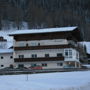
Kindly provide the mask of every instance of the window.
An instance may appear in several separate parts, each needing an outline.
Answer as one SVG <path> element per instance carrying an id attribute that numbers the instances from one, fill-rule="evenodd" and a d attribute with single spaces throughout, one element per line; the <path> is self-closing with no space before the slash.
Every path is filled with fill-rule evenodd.
<path id="1" fill-rule="evenodd" d="M 4 65 L 1 65 L 1 67 L 4 67 Z"/>
<path id="2" fill-rule="evenodd" d="M 72 58 L 72 50 L 69 50 L 69 58 Z"/>
<path id="3" fill-rule="evenodd" d="M 38 46 L 40 46 L 40 43 L 38 43 Z"/>
<path id="4" fill-rule="evenodd" d="M 24 55 L 19 55 L 19 58 L 24 58 Z"/>
<path id="5" fill-rule="evenodd" d="M 18 42 L 18 45 L 21 46 L 25 46 L 25 42 Z"/>
<path id="6" fill-rule="evenodd" d="M 18 68 L 24 68 L 24 65 L 22 64 L 20 64 L 19 63 Z"/>
<path id="7" fill-rule="evenodd" d="M 49 54 L 45 54 L 45 57 L 49 57 Z"/>
<path id="8" fill-rule="evenodd" d="M 47 67 L 47 63 L 42 63 L 43 68 L 44 67 Z"/>
<path id="9" fill-rule="evenodd" d="M 72 58 L 72 50 L 68 49 L 66 50 L 65 51 L 65 57 L 70 58 Z"/>
<path id="10" fill-rule="evenodd" d="M 29 46 L 27 42 L 26 45 L 27 48 Z"/>
<path id="11" fill-rule="evenodd" d="M 57 66 L 63 66 L 63 63 L 57 63 Z"/>
<path id="12" fill-rule="evenodd" d="M 5 57 L 1 56 L 1 60 L 2 59 Z"/>
<path id="13" fill-rule="evenodd" d="M 38 65 L 34 63 L 35 64 L 31 64 L 31 67 L 34 67 Z"/>
<path id="14" fill-rule="evenodd" d="M 57 57 L 62 57 L 62 53 L 57 53 Z"/>
<path id="15" fill-rule="evenodd" d="M 31 46 L 38 46 L 38 43 L 36 42 L 31 42 Z"/>
<path id="16" fill-rule="evenodd" d="M 37 58 L 37 54 L 32 54 L 31 57 L 33 58 Z"/>
<path id="17" fill-rule="evenodd" d="M 14 56 L 10 56 L 11 60 L 13 57 Z"/>
<path id="18" fill-rule="evenodd" d="M 65 56 L 68 57 L 68 50 L 65 50 Z"/>

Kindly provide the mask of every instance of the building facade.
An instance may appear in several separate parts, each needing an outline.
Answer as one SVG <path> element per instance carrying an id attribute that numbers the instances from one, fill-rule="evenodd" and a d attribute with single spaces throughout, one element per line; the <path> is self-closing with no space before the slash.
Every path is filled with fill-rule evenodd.
<path id="1" fill-rule="evenodd" d="M 78 42 L 82 40 L 80 33 L 80 32 L 77 27 L 65 27 L 61 28 L 50 28 L 46 29 L 32 30 L 23 30 L 15 31 L 9 35 L 14 37 L 14 42 L 13 46 L 14 50 L 13 54 L 15 65 L 16 63 L 16 67 L 26 67 L 28 68 L 34 66 L 41 66 L 43 70 L 44 69 L 48 69 L 63 68 L 80 68 L 79 55 Z"/>
<path id="2" fill-rule="evenodd" d="M 6 39 L 4 39 L 1 35 L 0 40 L 0 69 L 2 69 L 8 67 L 14 66 L 13 52 L 13 49 L 8 49 L 12 46 L 9 44 L 8 43 Z"/>
<path id="3" fill-rule="evenodd" d="M 13 50 L 11 49 L 0 49 L 0 69 L 6 68 L 9 67 L 14 67 L 14 63 L 13 54 Z"/>

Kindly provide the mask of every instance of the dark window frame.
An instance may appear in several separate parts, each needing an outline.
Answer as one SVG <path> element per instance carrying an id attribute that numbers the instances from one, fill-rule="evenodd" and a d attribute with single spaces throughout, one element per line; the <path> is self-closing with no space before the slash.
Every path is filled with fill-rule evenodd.
<path id="1" fill-rule="evenodd" d="M 47 67 L 47 63 L 42 63 L 43 68 L 44 67 Z"/>
<path id="2" fill-rule="evenodd" d="M 62 57 L 64 55 L 61 53 L 57 53 L 57 57 Z"/>
<path id="3" fill-rule="evenodd" d="M 32 53 L 31 58 L 37 58 L 37 54 L 33 54 Z"/>
<path id="4" fill-rule="evenodd" d="M 46 59 L 47 58 L 51 56 L 49 54 L 45 54 Z"/>
<path id="5" fill-rule="evenodd" d="M 56 66 L 63 66 L 63 63 L 61 62 L 56 64 L 58 65 Z"/>
<path id="6" fill-rule="evenodd" d="M 18 54 L 19 58 L 24 58 L 24 55 L 19 55 Z"/>

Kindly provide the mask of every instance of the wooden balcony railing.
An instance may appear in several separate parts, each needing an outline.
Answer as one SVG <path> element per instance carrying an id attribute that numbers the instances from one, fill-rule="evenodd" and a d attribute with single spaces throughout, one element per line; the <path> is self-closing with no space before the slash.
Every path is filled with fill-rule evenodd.
<path id="1" fill-rule="evenodd" d="M 64 57 L 63 56 L 61 57 L 45 57 L 33 58 L 15 58 L 14 61 L 17 62 L 34 62 L 47 61 L 64 61 Z"/>
<path id="2" fill-rule="evenodd" d="M 31 46 L 19 47 L 14 47 L 14 50 L 34 50 L 47 49 L 57 49 L 61 48 L 59 49 L 64 48 L 70 48 L 70 46 L 68 45 L 49 45 L 45 46 Z"/>

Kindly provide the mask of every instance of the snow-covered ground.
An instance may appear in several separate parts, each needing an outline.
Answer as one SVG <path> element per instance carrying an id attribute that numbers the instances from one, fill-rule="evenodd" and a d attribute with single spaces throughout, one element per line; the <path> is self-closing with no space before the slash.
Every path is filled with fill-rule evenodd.
<path id="1" fill-rule="evenodd" d="M 38 74 L 21 75 L 12 75 L 4 76 L 0 76 L 0 90 L 90 90 L 90 71 L 83 71 L 79 72 L 79 71 L 77 72 L 66 72 L 54 73 Z"/>

